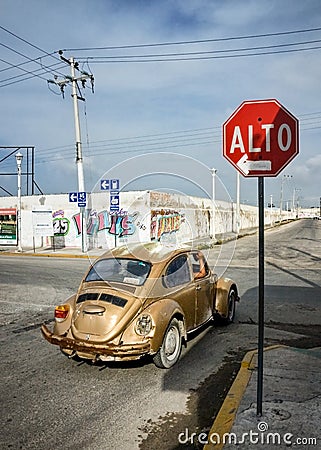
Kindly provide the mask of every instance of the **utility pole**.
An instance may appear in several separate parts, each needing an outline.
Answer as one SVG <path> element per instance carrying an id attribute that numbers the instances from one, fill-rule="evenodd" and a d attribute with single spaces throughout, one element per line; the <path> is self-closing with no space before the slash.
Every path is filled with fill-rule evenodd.
<path id="1" fill-rule="evenodd" d="M 85 190 L 84 180 L 83 161 L 82 153 L 81 136 L 78 105 L 77 84 L 77 80 L 75 76 L 75 64 L 74 59 L 72 56 L 69 61 L 71 69 L 72 95 L 73 100 L 74 116 L 75 125 L 76 147 L 76 159 L 78 178 L 78 192 L 84 192 Z M 81 97 L 78 98 L 83 101 L 85 100 Z"/>
<path id="2" fill-rule="evenodd" d="M 215 242 L 215 222 L 216 218 L 215 211 L 215 195 L 216 197 L 215 190 L 215 179 L 217 171 L 217 169 L 211 168 L 210 171 L 212 175 L 212 211 L 211 230 L 212 239 L 213 245 Z"/>
<path id="3" fill-rule="evenodd" d="M 67 76 L 63 79 L 56 78 L 53 80 L 48 80 L 48 83 L 53 83 L 59 86 L 61 92 L 64 98 L 64 91 L 66 86 L 71 82 L 74 115 L 76 146 L 76 159 L 78 182 L 78 192 L 86 192 L 85 189 L 84 175 L 82 151 L 81 135 L 78 104 L 78 100 L 85 101 L 81 94 L 78 82 L 81 82 L 83 88 L 85 88 L 86 81 L 90 80 L 92 91 L 94 93 L 94 78 L 92 74 L 79 70 L 78 64 L 73 57 L 68 59 L 63 56 L 63 52 L 59 51 L 60 58 L 65 62 L 70 65 L 71 73 L 71 77 Z M 82 228 L 82 252 L 87 252 L 87 235 L 86 228 L 85 207 L 80 208 Z M 76 69 L 80 75 L 76 78 Z"/>

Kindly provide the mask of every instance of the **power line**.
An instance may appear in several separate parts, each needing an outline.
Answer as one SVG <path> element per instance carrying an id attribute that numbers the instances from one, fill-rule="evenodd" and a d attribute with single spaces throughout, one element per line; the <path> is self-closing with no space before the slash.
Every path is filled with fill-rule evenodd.
<path id="1" fill-rule="evenodd" d="M 97 149 L 102 148 L 107 149 L 108 147 L 121 148 L 119 147 L 126 148 L 126 146 L 136 146 L 136 144 L 148 146 L 153 145 L 158 142 L 160 144 L 167 144 L 191 137 L 191 140 L 200 139 L 207 139 L 210 135 L 214 139 L 220 136 L 221 126 L 214 126 L 212 127 L 200 128 L 174 131 L 162 133 L 158 133 L 109 139 L 92 141 L 90 147 L 92 149 Z M 316 112 L 314 113 L 306 113 L 301 116 L 316 116 L 314 117 L 304 117 L 300 119 L 300 123 L 304 123 L 300 130 L 311 129 L 306 126 L 321 123 L 320 117 L 321 112 Z M 74 147 L 70 145 L 66 146 L 53 147 L 39 150 L 37 154 L 41 153 L 47 155 L 57 153 L 57 151 L 65 151 L 72 150 Z"/>
<path id="2" fill-rule="evenodd" d="M 213 135 L 211 139 L 207 136 L 198 137 L 187 139 L 182 136 L 175 140 L 169 141 L 147 142 L 138 144 L 134 144 L 131 142 L 125 142 L 122 144 L 113 144 L 111 143 L 104 146 L 97 147 L 90 145 L 90 154 L 87 155 L 88 158 L 105 154 L 109 156 L 111 155 L 128 154 L 140 152 L 144 151 L 144 153 L 152 153 L 156 151 L 162 151 L 177 148 L 181 148 L 209 145 L 217 144 L 222 142 L 221 135 Z M 35 164 L 47 162 L 48 160 L 55 161 L 72 158 L 72 156 L 69 157 L 65 155 L 42 155 L 43 160 L 38 160 Z M 318 128 L 319 130 L 321 126 L 319 127 L 308 127 L 301 130 L 302 131 L 306 131 Z M 71 146 L 69 150 L 73 150 Z M 92 151 L 95 147 L 96 151 Z"/>
<path id="3" fill-rule="evenodd" d="M 23 38 L 12 32 L 4 27 L 0 25 L 0 29 L 1 29 L 9 34 L 13 36 L 17 39 L 40 51 L 46 55 L 44 56 L 50 56 L 57 60 L 58 61 L 60 61 L 61 60 L 57 57 L 53 56 L 56 52 L 49 53 L 41 48 L 35 45 Z"/>
<path id="4" fill-rule="evenodd" d="M 41 71 L 41 74 L 44 75 L 47 73 L 62 73 L 57 71 L 65 66 L 58 63 L 48 66 L 42 65 L 41 69 L 36 69 L 32 71 L 29 71 L 20 67 L 23 64 L 16 65 L 2 59 L 0 61 L 4 62 L 10 66 L 8 69 L 18 68 L 25 73 L 31 76 L 24 76 L 24 74 L 12 76 L 6 79 L 0 80 L 0 87 L 4 87 L 24 81 L 37 77 L 47 81 L 47 79 L 40 76 L 37 72 Z M 6 83 L 4 82 L 9 81 Z"/>
<path id="5" fill-rule="evenodd" d="M 317 50 L 321 48 L 321 46 L 305 47 L 290 49 L 287 47 L 294 46 L 299 46 L 321 42 L 321 40 L 312 40 L 307 41 L 265 46 L 246 47 L 233 49 L 206 51 L 141 55 L 96 56 L 82 57 L 77 57 L 78 61 L 88 62 L 89 58 L 92 63 L 129 63 L 184 61 L 222 59 L 230 58 L 256 56 Z M 268 37 L 289 35 L 319 31 L 321 27 L 315 28 L 296 30 L 281 32 L 252 35 L 209 39 L 146 44 L 100 47 L 94 47 L 78 49 L 66 49 L 69 50 L 80 50 L 84 51 L 95 50 L 102 50 L 138 48 L 188 44 L 195 44 L 215 42 L 221 42 Z M 15 68 L 22 70 L 21 66 L 29 62 L 33 62 L 41 65 L 44 74 L 54 68 L 54 66 L 45 66 L 38 61 L 40 57 L 33 59 L 4 44 L 0 44 L 4 47 L 29 60 L 20 64 L 14 65 L 5 61 L 10 67 L 0 71 L 8 70 Z M 34 71 L 23 71 L 31 76 L 15 76 L 0 81 L 0 87 L 4 87 L 36 77 L 43 78 Z M 46 57 L 49 56 L 60 62 L 59 57 L 53 56 L 56 52 L 49 53 L 0 25 L 1 29 L 30 46 L 42 52 Z M 57 64 L 55 71 L 57 74 L 61 66 Z M 256 52 L 257 50 L 269 50 L 265 51 Z"/>
<path id="6" fill-rule="evenodd" d="M 165 57 L 184 56 L 214 54 L 229 53 L 245 51 L 261 50 L 279 48 L 310 44 L 315 43 L 320 43 L 321 39 L 316 40 L 299 42 L 283 44 L 279 44 L 266 46 L 246 47 L 233 49 L 205 51 L 193 52 L 169 53 L 159 54 L 129 55 L 107 56 L 90 56 L 82 59 L 90 60 L 95 59 L 111 59 L 122 58 L 126 59 L 137 58 L 142 58 Z"/>
<path id="7" fill-rule="evenodd" d="M 0 87 L 2 87 L 1 85 L 6 86 L 10 84 L 12 84 L 23 81 L 26 79 L 33 78 L 38 76 L 40 75 L 36 72 L 41 72 L 40 76 L 41 75 L 46 75 L 44 74 L 48 73 L 56 70 L 52 70 L 55 69 L 64 67 L 63 65 L 59 63 L 55 63 L 51 65 L 47 66 L 44 66 L 38 69 L 32 71 L 28 71 L 9 62 L 2 59 L 0 59 L 0 61 L 1 61 L 11 66 L 7 69 L 17 68 L 17 67 L 24 72 L 33 75 L 32 77 L 25 78 L 25 74 L 22 74 L 10 77 L 5 79 L 1 79 L 0 82 Z M 12 81 L 12 83 L 4 84 L 2 84 L 9 81 Z M 45 80 L 47 79 L 43 78 L 41 78 Z"/>
<path id="8" fill-rule="evenodd" d="M 189 129 L 170 131 L 161 133 L 143 134 L 145 135 L 132 136 L 94 141 L 92 141 L 92 144 L 110 143 L 121 142 L 127 141 L 128 143 L 132 143 L 132 141 L 151 138 L 155 138 L 164 139 L 169 138 L 173 135 L 175 136 L 180 134 L 187 135 L 201 134 L 214 131 L 214 132 L 221 131 L 221 124 L 216 126 L 206 127 L 203 128 Z M 298 115 L 300 122 L 308 121 L 313 120 L 316 118 L 321 117 L 321 111 L 315 111 L 317 112 L 304 113 Z M 47 149 L 43 149 L 43 151 L 59 150 L 63 150 L 70 149 L 72 146 L 60 146 L 58 147 L 52 147 Z M 304 116 L 316 116 L 314 117 L 306 117 Z"/>
<path id="9" fill-rule="evenodd" d="M 221 126 L 214 126 L 212 127 L 179 130 L 161 133 L 154 133 L 150 134 L 109 139 L 92 141 L 90 146 L 84 146 L 85 148 L 96 149 L 100 149 L 102 148 L 108 151 L 108 148 L 118 148 L 116 149 L 126 148 L 126 146 L 139 146 L 139 148 L 152 145 L 154 146 L 158 143 L 162 145 L 181 142 L 190 136 L 191 141 L 197 139 L 208 139 L 211 135 L 213 139 L 220 138 Z M 306 113 L 299 115 L 302 131 L 319 128 L 311 125 L 316 125 L 321 122 L 321 112 L 316 112 Z M 74 145 L 65 145 L 61 146 L 46 148 L 38 150 L 36 155 L 49 156 L 61 151 L 71 151 L 74 149 Z"/>
<path id="10" fill-rule="evenodd" d="M 41 56 L 36 58 L 29 60 L 31 61 L 25 61 L 21 63 L 17 64 L 14 65 L 14 68 L 18 68 L 27 64 L 30 64 L 32 62 L 36 62 L 45 58 L 45 56 Z M 12 70 L 12 67 L 10 67 L 6 68 L 0 69 L 0 73 L 2 73 L 9 70 Z M 54 64 L 53 65 L 53 66 L 58 64 L 58 62 Z M 41 63 L 40 61 L 41 66 L 45 66 Z"/>
<path id="11" fill-rule="evenodd" d="M 156 149 L 157 150 L 157 151 L 162 150 L 185 147 L 194 146 L 198 145 L 199 146 L 211 144 L 214 142 L 211 140 L 210 141 L 204 142 L 199 142 L 183 144 L 171 145 L 157 147 L 157 148 L 153 150 L 145 150 L 144 153 L 154 153 Z M 141 151 L 141 149 L 137 148 L 139 149 L 131 149 L 120 151 L 119 150 L 115 151 L 108 152 L 108 156 L 111 155 L 115 155 L 129 153 L 135 153 L 139 151 Z M 59 155 L 56 156 L 58 157 L 50 158 L 50 161 L 55 161 L 67 159 L 72 159 L 72 156 L 68 157 Z M 102 153 L 91 153 L 88 157 L 98 156 Z M 36 164 L 44 163 L 48 161 L 48 159 L 46 160 L 39 160 Z M 220 141 L 213 141 L 215 142 L 219 142 Z"/>
<path id="12" fill-rule="evenodd" d="M 105 140 L 93 141 L 91 145 L 84 145 L 84 149 L 91 152 L 86 155 L 86 159 L 103 155 L 133 154 L 138 152 L 151 153 L 157 151 L 172 150 L 176 148 L 183 148 L 218 144 L 222 141 L 220 132 L 221 126 L 200 128 L 152 134 Z M 72 152 L 74 151 L 74 145 L 70 145 L 38 150 L 36 164 L 48 163 L 48 161 L 54 162 L 64 160 L 73 160 Z M 315 122 L 320 112 L 302 114 L 301 116 L 317 116 L 315 117 L 307 117 L 299 120 L 305 124 L 301 128 L 301 132 L 313 130 L 321 128 L 321 121 Z M 9 163 L 2 165 L 2 167 L 9 166 Z M 309 126 L 315 125 L 320 122 L 320 126 Z M 70 150 L 70 156 L 65 154 Z M 64 150 L 63 156 L 59 153 Z M 210 140 L 210 133 L 212 136 Z"/>
<path id="13" fill-rule="evenodd" d="M 38 57 L 37 59 L 33 59 L 18 51 L 2 43 L 0 43 L 1 46 L 27 59 L 28 60 L 27 63 L 33 62 L 41 66 L 42 69 L 45 70 L 46 66 L 45 66 L 40 62 L 38 61 Z M 22 64 L 14 65 L 6 61 L 2 60 L 4 62 L 13 67 L 10 68 L 18 68 L 18 69 L 30 74 L 31 73 L 33 73 L 22 68 L 21 65 Z M 51 72 L 51 70 L 47 70 L 46 72 Z M 61 63 L 61 62 L 58 58 L 59 63 Z M 38 76 L 36 73 L 35 76 Z"/>
<path id="14" fill-rule="evenodd" d="M 20 67 L 19 69 L 23 71 L 23 72 L 27 74 L 32 75 L 32 79 L 33 77 L 37 77 L 43 80 L 47 81 L 46 78 L 42 77 L 41 75 L 37 74 L 33 71 L 33 72 L 27 70 Z M 0 60 L 0 61 L 5 63 L 9 65 L 14 67 L 14 65 L 5 60 L 1 59 Z M 17 77 L 12 77 L 10 78 L 3 81 L 6 81 L 11 80 Z M 8 85 L 9 84 L 6 84 L 1 87 Z M 11 84 L 13 83 L 8 83 Z"/>
<path id="15" fill-rule="evenodd" d="M 13 64 L 3 60 L 2 61 L 11 66 L 7 68 L 0 70 L 1 73 L 6 70 L 10 70 L 14 68 L 21 70 L 31 75 L 41 78 L 35 71 L 24 70 L 21 66 L 25 64 L 31 63 L 35 63 L 41 66 L 44 74 L 53 71 L 49 69 L 55 66 L 53 65 L 48 67 L 43 64 L 40 60 L 45 57 L 52 57 L 56 61 L 55 70 L 54 72 L 59 73 L 57 69 L 63 66 L 57 64 L 61 64 L 61 60 L 56 56 L 54 56 L 56 52 L 52 52 L 50 53 L 12 32 L 4 27 L 0 25 L 0 29 L 13 36 L 17 39 L 21 41 L 39 51 L 45 54 L 40 57 L 35 58 L 31 58 L 26 55 L 3 43 L 0 43 L 1 46 L 23 57 L 28 60 L 22 63 L 18 64 Z M 25 77 L 23 79 L 21 74 L 21 79 L 17 81 L 18 76 L 14 76 L 5 80 L 0 80 L 0 84 L 1 82 L 3 87 L 33 78 L 33 76 Z M 6 81 L 10 81 L 7 84 L 2 84 Z"/>
<path id="16" fill-rule="evenodd" d="M 221 38 L 216 38 L 197 40 L 192 40 L 168 42 L 157 43 L 141 44 L 130 45 L 114 46 L 95 47 L 79 48 L 68 48 L 62 51 L 82 51 L 105 50 L 123 49 L 136 48 L 141 48 L 161 46 L 181 45 L 194 44 L 206 43 L 217 42 L 224 42 L 228 41 L 237 40 L 249 39 L 267 37 L 288 35 L 320 31 L 321 27 L 313 28 L 280 32 L 250 35 Z"/>
<path id="17" fill-rule="evenodd" d="M 140 59 L 116 59 L 118 58 L 122 58 L 121 56 L 108 59 L 112 57 L 99 57 L 102 59 L 92 59 L 90 57 L 86 57 L 77 56 L 77 59 L 80 61 L 91 59 L 91 62 L 96 64 L 103 63 L 139 63 L 162 62 L 167 62 L 190 61 L 219 59 L 238 58 L 243 57 L 260 56 L 264 56 L 268 55 L 290 53 L 308 51 L 315 50 L 319 50 L 321 46 L 312 47 L 297 49 L 292 49 L 273 51 L 268 51 L 256 53 L 245 53 L 243 54 L 207 56 L 185 57 L 163 57 L 160 54 L 160 58 Z M 143 58 L 146 56 L 142 55 L 135 58 Z M 126 56 L 125 58 L 131 58 Z"/>

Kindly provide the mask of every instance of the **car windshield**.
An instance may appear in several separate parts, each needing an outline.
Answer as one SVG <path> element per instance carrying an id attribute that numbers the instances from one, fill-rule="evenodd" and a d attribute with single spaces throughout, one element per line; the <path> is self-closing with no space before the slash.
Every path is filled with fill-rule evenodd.
<path id="1" fill-rule="evenodd" d="M 151 269 L 151 264 L 140 260 L 117 258 L 101 259 L 91 268 L 85 279 L 86 282 L 99 281 L 105 281 L 126 283 L 136 285 L 143 285 Z"/>

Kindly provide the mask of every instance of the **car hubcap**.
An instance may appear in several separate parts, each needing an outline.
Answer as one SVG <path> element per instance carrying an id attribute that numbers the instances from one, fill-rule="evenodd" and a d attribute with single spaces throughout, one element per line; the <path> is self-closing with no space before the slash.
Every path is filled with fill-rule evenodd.
<path id="1" fill-rule="evenodd" d="M 171 328 L 168 332 L 166 337 L 165 348 L 165 353 L 168 358 L 174 357 L 178 347 L 178 338 L 179 340 L 178 330 L 175 328 Z"/>

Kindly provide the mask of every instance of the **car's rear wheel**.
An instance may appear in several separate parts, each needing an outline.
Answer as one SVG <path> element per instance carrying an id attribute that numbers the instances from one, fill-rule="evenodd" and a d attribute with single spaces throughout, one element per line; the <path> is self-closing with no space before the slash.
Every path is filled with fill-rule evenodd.
<path id="1" fill-rule="evenodd" d="M 153 359 L 155 365 L 160 368 L 169 368 L 173 366 L 177 361 L 179 359 L 182 347 L 182 338 L 180 329 L 179 322 L 175 317 L 170 323 L 165 333 L 164 338 L 162 344 L 160 348 L 156 354 Z"/>

